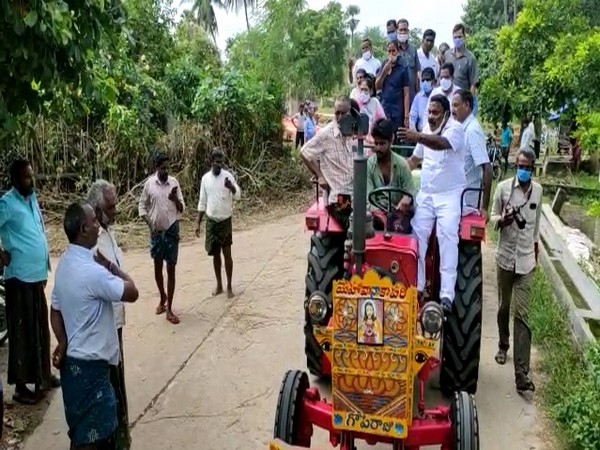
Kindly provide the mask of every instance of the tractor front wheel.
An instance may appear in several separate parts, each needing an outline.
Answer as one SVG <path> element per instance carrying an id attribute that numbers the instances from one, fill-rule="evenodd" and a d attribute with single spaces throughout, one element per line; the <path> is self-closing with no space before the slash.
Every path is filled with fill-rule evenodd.
<path id="1" fill-rule="evenodd" d="M 450 419 L 452 423 L 452 450 L 479 450 L 480 446 L 479 441 L 479 426 L 476 406 L 473 396 L 463 391 L 455 393 L 453 401 L 451 405 L 450 414 Z"/>
<path id="2" fill-rule="evenodd" d="M 308 261 L 307 275 L 305 280 L 306 290 L 306 301 L 314 291 L 319 291 L 330 297 L 334 280 L 342 278 L 343 272 L 344 238 L 343 234 L 324 234 L 316 233 L 311 236 L 311 246 L 307 257 Z M 305 324 L 304 328 L 305 340 L 305 352 L 307 360 L 307 367 L 312 374 L 318 377 L 324 377 L 322 366 L 323 350 L 314 335 L 313 325 L 307 310 L 305 313 Z M 330 313 L 325 319 L 329 319 Z"/>
<path id="3" fill-rule="evenodd" d="M 440 386 L 443 393 L 450 397 L 456 392 L 465 391 L 470 394 L 475 394 L 477 389 L 481 345 L 483 284 L 482 261 L 481 248 L 479 243 L 464 242 L 459 244 L 459 260 L 455 296 L 451 313 L 445 322 L 442 349 L 442 362 L 440 370 Z"/>
<path id="4" fill-rule="evenodd" d="M 274 438 L 279 439 L 288 444 L 301 447 L 310 448 L 312 432 L 312 425 L 303 421 L 303 404 L 304 396 L 309 387 L 309 383 L 308 376 L 305 372 L 297 370 L 288 370 L 285 375 L 282 382 L 279 394 L 275 418 L 274 431 Z"/>

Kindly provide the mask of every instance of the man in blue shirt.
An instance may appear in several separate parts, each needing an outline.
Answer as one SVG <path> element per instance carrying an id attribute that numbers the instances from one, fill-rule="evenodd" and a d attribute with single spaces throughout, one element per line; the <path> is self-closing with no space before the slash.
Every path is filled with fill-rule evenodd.
<path id="1" fill-rule="evenodd" d="M 420 90 L 415 97 L 412 103 L 409 116 L 409 128 L 417 131 L 421 133 L 428 118 L 427 106 L 428 104 L 430 95 L 436 82 L 434 71 L 431 67 L 426 67 L 422 72 Z"/>
<path id="2" fill-rule="evenodd" d="M 513 135 L 512 131 L 508 125 L 506 120 L 502 121 L 501 136 L 501 155 L 504 160 L 504 164 L 503 173 L 505 175 L 507 171 L 508 167 L 508 157 L 509 157 L 511 142 L 512 144 Z"/>
<path id="3" fill-rule="evenodd" d="M 51 374 L 49 315 L 44 291 L 49 267 L 49 253 L 43 220 L 34 189 L 34 175 L 30 163 L 22 158 L 12 162 L 10 170 L 12 188 L 0 200 L 0 238 L 3 248 L 0 252 L 0 258 L 3 266 L 6 292 L 6 312 L 9 338 L 8 343 L 8 384 L 15 384 L 14 401 L 32 405 L 41 399 L 43 391 L 49 388 L 61 386 L 59 380 Z M 35 384 L 35 393 L 28 389 L 27 384 Z"/>
<path id="4" fill-rule="evenodd" d="M 409 118 L 410 100 L 408 67 L 399 56 L 399 46 L 398 41 L 392 41 L 387 43 L 387 49 L 388 59 L 379 73 L 376 80 L 376 89 L 381 91 L 381 102 L 386 116 L 392 123 L 395 130 L 402 126 L 408 127 L 409 123 Z"/>

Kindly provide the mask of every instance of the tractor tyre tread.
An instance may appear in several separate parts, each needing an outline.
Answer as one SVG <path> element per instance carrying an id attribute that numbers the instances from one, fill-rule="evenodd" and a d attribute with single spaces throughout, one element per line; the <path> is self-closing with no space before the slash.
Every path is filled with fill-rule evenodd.
<path id="1" fill-rule="evenodd" d="M 473 395 L 469 394 L 466 391 L 454 392 L 454 397 L 451 406 L 450 417 L 452 424 L 452 439 L 453 437 L 452 448 L 455 450 L 480 450 L 479 427 L 477 409 Z"/>
<path id="2" fill-rule="evenodd" d="M 343 267 L 344 237 L 339 234 L 313 234 L 311 237 L 310 250 L 307 257 L 308 266 L 305 280 L 306 290 L 306 301 L 314 291 L 320 291 L 328 295 L 332 292 L 333 281 L 342 277 L 343 273 Z M 324 377 L 322 370 L 322 362 L 323 350 L 314 336 L 312 323 L 306 310 L 304 327 L 305 341 L 305 351 L 309 372 L 318 377 Z"/>
<path id="3" fill-rule="evenodd" d="M 476 394 L 478 380 L 481 343 L 483 300 L 483 280 L 481 246 L 477 243 L 461 243 L 459 247 L 459 261 L 457 271 L 456 291 L 451 314 L 447 318 L 445 323 L 442 347 L 442 362 L 440 370 L 440 385 L 443 393 L 451 397 L 454 392 L 465 391 L 470 394 Z"/>
<path id="4" fill-rule="evenodd" d="M 280 389 L 278 399 L 274 425 L 274 438 L 283 440 L 286 444 L 301 446 L 306 448 L 310 447 L 310 436 L 308 439 L 299 434 L 300 419 L 302 412 L 301 408 L 304 395 L 309 386 L 308 376 L 305 372 L 298 370 L 288 370 L 284 376 Z"/>

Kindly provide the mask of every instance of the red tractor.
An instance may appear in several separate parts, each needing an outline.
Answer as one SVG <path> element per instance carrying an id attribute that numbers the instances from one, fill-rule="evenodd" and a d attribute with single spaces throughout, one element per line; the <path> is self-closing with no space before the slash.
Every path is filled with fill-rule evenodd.
<path id="1" fill-rule="evenodd" d="M 361 136 L 354 163 L 353 215 L 348 236 L 328 213 L 317 189 L 317 200 L 306 213 L 306 228 L 312 232 L 306 279 L 305 310 L 305 350 L 309 372 L 320 378 L 332 378 L 334 400 L 333 404 L 321 398 L 317 389 L 311 388 L 304 372 L 288 371 L 282 383 L 276 416 L 273 448 L 283 443 L 308 448 L 310 444 L 313 425 L 329 430 L 331 445 L 341 445 L 342 450 L 354 450 L 355 439 L 364 439 L 370 444 L 381 442 L 391 443 L 394 449 L 414 450 L 426 445 L 440 445 L 443 450 L 471 450 L 479 448 L 477 415 L 473 395 L 477 388 L 481 338 L 482 308 L 482 268 L 481 245 L 485 238 L 485 219 L 479 215 L 463 216 L 460 226 L 458 277 L 452 311 L 445 317 L 439 302 L 439 252 L 434 230 L 430 241 L 426 265 L 427 280 L 424 301 L 418 301 L 416 292 L 418 244 L 414 236 L 395 232 L 392 223 L 394 215 L 391 194 L 397 192 L 410 195 L 392 187 L 384 187 L 371 192 L 368 199 L 374 210 L 371 214 L 366 211 L 366 159 Z M 376 294 L 389 284 L 390 292 L 405 292 L 402 298 L 380 297 L 385 307 L 385 333 L 388 333 L 388 308 L 404 311 L 404 347 L 395 349 L 392 340 L 383 342 L 378 350 L 356 341 L 356 332 L 345 328 L 349 311 L 362 310 L 358 302 L 350 306 L 344 293 L 359 290 Z M 432 371 L 440 367 L 440 389 L 451 400 L 450 405 L 425 409 L 424 386 Z M 374 405 L 388 402 L 371 386 L 392 386 L 404 379 L 391 398 L 406 405 L 402 411 L 384 408 L 376 411 Z M 388 360 L 409 360 L 402 368 L 381 368 L 382 354 L 389 354 Z M 360 371 L 358 359 L 341 357 L 346 352 L 361 353 L 361 360 L 378 361 Z M 418 398 L 414 402 L 419 410 L 413 415 L 413 378 L 419 381 Z M 361 378 L 353 381 L 357 392 L 342 394 L 351 382 L 341 378 L 352 376 Z M 351 334 L 355 340 L 350 344 L 340 339 Z M 378 273 L 382 280 L 373 280 L 373 273 Z M 381 202 L 381 196 L 388 196 L 388 202 Z M 373 223 L 379 223 L 379 230 L 374 230 Z M 436 358 L 439 345 L 441 358 Z"/>

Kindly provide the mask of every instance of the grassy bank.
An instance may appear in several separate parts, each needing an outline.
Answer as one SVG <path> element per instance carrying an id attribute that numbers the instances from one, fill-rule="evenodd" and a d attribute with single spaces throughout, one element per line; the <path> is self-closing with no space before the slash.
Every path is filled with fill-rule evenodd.
<path id="1" fill-rule="evenodd" d="M 597 345 L 584 349 L 585 361 L 580 350 L 573 344 L 566 311 L 555 298 L 544 272 L 538 269 L 535 276 L 530 309 L 530 321 L 535 345 L 541 356 L 538 369 L 542 373 L 537 378 L 542 378 L 544 383 L 539 383 L 539 397 L 547 415 L 556 426 L 557 430 L 555 434 L 562 448 L 571 450 L 600 450 L 600 364 L 600 347 Z"/>

